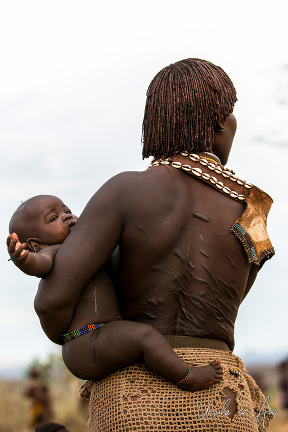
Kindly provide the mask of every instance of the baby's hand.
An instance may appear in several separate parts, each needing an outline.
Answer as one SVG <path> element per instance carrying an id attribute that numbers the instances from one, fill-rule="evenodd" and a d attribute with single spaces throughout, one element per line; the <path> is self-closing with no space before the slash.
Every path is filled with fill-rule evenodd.
<path id="1" fill-rule="evenodd" d="M 28 256 L 29 252 L 30 251 L 26 250 L 25 251 L 26 243 L 22 243 L 20 242 L 16 233 L 11 233 L 7 238 L 7 244 L 8 252 L 10 256 L 10 259 L 16 264 L 21 264 L 25 262 Z"/>

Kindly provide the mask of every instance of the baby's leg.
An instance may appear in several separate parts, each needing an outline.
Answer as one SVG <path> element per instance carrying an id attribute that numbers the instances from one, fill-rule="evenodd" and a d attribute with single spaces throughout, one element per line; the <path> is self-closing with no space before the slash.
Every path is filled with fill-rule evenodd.
<path id="1" fill-rule="evenodd" d="M 180 380 L 179 387 L 188 390 L 195 390 L 207 387 L 221 380 L 223 372 L 219 361 L 215 361 L 209 365 L 202 367 L 193 367 L 187 379 L 183 380 L 189 370 L 189 365 L 177 356 L 163 335 L 150 325 L 142 323 L 127 321 L 124 320 L 111 322 L 102 327 L 98 332 L 95 342 L 95 375 L 92 379 L 101 379 L 110 373 L 138 362 L 143 362 L 152 370 L 162 376 L 172 381 L 177 384 Z"/>

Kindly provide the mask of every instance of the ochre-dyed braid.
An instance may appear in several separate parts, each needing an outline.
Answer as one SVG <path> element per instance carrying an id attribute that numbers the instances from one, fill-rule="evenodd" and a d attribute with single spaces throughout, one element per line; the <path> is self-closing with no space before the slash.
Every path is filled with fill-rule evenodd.
<path id="1" fill-rule="evenodd" d="M 151 156 L 158 158 L 162 156 L 168 156 L 185 151 L 189 152 L 210 151 L 214 140 L 214 129 L 222 124 L 231 112 L 237 99 L 234 86 L 227 74 L 219 67 L 207 61 L 198 59 L 186 59 L 173 64 L 161 70 L 151 82 L 147 91 L 147 98 L 142 129 L 143 158 Z"/>

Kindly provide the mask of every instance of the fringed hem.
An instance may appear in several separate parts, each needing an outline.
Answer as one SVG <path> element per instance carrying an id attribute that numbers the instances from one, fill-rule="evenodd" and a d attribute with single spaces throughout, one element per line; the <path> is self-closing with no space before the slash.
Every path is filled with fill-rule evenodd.
<path id="1" fill-rule="evenodd" d="M 259 257 L 257 256 L 256 249 L 252 240 L 250 236 L 240 224 L 236 223 L 231 229 L 234 235 L 239 239 L 242 244 L 248 259 L 248 263 L 253 263 L 261 267 L 267 259 L 270 259 L 275 253 L 274 248 L 265 249 L 261 253 Z"/>

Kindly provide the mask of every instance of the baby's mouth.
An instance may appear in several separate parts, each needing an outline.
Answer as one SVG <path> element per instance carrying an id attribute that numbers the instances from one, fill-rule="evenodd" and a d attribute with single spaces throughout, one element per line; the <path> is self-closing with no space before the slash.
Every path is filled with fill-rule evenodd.
<path id="1" fill-rule="evenodd" d="M 73 228 L 77 221 L 75 220 L 71 220 L 68 226 L 68 227 L 71 232 L 72 227 Z"/>

